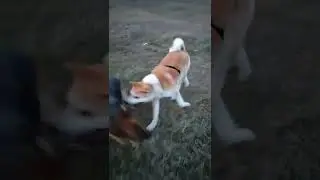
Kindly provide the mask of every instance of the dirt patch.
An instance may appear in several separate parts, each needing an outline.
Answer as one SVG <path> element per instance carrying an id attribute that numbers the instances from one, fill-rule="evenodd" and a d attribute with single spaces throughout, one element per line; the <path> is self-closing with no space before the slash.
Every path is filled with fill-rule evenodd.
<path id="1" fill-rule="evenodd" d="M 146 141 L 136 149 L 129 147 L 122 147 L 112 142 L 109 155 L 110 173 L 110 179 L 162 179 L 209 179 L 211 172 L 211 123 L 210 76 L 211 56 L 210 23 L 210 1 L 206 0 L 200 2 L 188 1 L 150 1 L 144 0 L 131 2 L 114 0 L 110 2 L 110 29 L 109 74 L 121 78 L 125 82 L 132 80 L 138 80 L 148 73 L 165 55 L 174 38 L 178 36 L 183 38 L 191 57 L 191 68 L 188 75 L 191 85 L 181 91 L 184 99 L 192 104 L 191 108 L 181 109 L 175 103 L 165 99 L 161 101 L 160 123 L 150 140 Z M 149 123 L 152 117 L 151 104 L 145 104 L 138 107 L 137 115 L 144 124 Z"/>

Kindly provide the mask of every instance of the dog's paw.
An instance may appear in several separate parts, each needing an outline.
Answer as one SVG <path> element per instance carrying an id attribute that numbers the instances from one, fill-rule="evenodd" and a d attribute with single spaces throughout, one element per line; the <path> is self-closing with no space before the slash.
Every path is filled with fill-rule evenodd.
<path id="1" fill-rule="evenodd" d="M 188 102 L 184 102 L 178 105 L 182 108 L 191 106 L 192 105 Z"/>
<path id="2" fill-rule="evenodd" d="M 244 141 L 250 141 L 255 140 L 256 136 L 253 132 L 252 130 L 245 128 L 235 128 L 230 134 L 223 136 L 220 137 L 221 139 L 222 140 L 229 144 L 238 143 Z"/>
<path id="3" fill-rule="evenodd" d="M 184 87 L 186 87 L 190 86 L 190 83 L 189 82 L 185 82 L 184 85 Z"/>
<path id="4" fill-rule="evenodd" d="M 149 124 L 146 128 L 147 131 L 150 132 L 151 132 L 155 129 L 155 125 L 151 123 L 152 124 Z"/>

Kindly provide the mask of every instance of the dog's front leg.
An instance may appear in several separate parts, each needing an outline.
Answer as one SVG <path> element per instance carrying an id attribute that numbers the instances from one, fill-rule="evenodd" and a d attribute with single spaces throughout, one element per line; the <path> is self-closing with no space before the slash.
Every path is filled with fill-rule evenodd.
<path id="1" fill-rule="evenodd" d="M 157 124 L 158 124 L 159 118 L 160 104 L 160 100 L 159 98 L 155 98 L 152 103 L 153 109 L 153 118 L 151 122 L 146 128 L 148 131 L 153 131 Z"/>
<path id="2" fill-rule="evenodd" d="M 179 107 L 180 106 L 182 108 L 187 107 L 191 105 L 189 102 L 185 102 L 183 98 L 182 97 L 181 93 L 178 91 L 177 90 L 176 97 L 176 101 Z"/>

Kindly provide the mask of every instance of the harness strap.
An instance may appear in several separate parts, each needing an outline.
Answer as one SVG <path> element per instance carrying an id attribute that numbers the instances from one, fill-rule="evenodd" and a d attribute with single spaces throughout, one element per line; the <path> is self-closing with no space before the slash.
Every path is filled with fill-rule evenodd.
<path id="1" fill-rule="evenodd" d="M 175 70 L 180 74 L 181 72 L 179 69 L 173 66 L 167 65 L 164 66 L 171 68 Z"/>

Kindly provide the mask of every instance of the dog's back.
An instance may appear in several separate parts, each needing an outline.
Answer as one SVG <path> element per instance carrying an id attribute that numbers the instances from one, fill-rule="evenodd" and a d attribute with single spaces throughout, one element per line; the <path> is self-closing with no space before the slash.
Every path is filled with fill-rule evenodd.
<path id="1" fill-rule="evenodd" d="M 155 74 L 164 88 L 169 88 L 175 84 L 181 82 L 181 80 L 180 79 L 184 77 L 189 69 L 190 63 L 190 59 L 185 47 L 184 42 L 181 38 L 175 38 L 173 42 L 171 47 L 169 48 L 169 52 L 152 71 L 152 74 Z"/>

